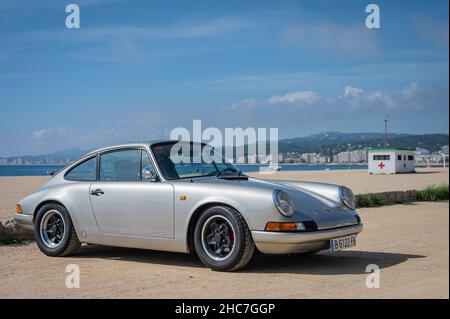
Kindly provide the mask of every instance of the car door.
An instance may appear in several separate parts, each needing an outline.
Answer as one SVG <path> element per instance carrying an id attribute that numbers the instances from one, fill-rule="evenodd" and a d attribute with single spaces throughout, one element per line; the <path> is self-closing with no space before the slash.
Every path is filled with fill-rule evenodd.
<path id="1" fill-rule="evenodd" d="M 173 186 L 169 183 L 160 182 L 146 150 L 138 149 L 122 149 L 104 153 L 99 156 L 99 179 L 90 185 L 90 197 L 93 210 L 97 223 L 101 231 L 110 234 L 165 238 L 174 238 L 174 205 L 173 201 L 174 191 Z"/>

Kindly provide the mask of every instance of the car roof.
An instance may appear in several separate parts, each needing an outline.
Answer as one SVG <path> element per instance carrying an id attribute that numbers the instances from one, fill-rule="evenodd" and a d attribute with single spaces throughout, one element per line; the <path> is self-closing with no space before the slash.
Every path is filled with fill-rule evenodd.
<path id="1" fill-rule="evenodd" d="M 112 150 L 127 148 L 149 147 L 159 144 L 174 143 L 180 142 L 181 141 L 173 140 L 153 140 L 151 141 L 139 143 L 132 143 L 113 145 L 100 148 L 92 151 L 82 157 L 85 157 L 90 156 L 94 154 Z M 192 143 L 194 142 L 188 141 L 182 141 L 188 143 Z M 203 144 L 205 143 L 200 143 Z"/>

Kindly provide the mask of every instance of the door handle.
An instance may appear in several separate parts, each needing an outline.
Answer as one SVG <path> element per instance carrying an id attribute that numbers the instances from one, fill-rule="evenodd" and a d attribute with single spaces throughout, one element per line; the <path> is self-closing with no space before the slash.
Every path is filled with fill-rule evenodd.
<path id="1" fill-rule="evenodd" d="M 100 189 L 95 189 L 97 190 L 92 190 L 91 193 L 91 195 L 98 196 L 102 195 L 105 193 Z"/>

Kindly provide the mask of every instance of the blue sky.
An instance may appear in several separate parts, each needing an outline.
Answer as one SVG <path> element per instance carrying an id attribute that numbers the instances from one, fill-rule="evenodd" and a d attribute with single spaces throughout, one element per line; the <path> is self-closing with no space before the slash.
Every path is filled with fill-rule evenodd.
<path id="1" fill-rule="evenodd" d="M 204 127 L 278 127 L 280 138 L 302 136 L 325 131 L 358 132 L 375 132 L 383 130 L 383 118 L 389 113 L 391 131 L 406 133 L 449 133 L 449 42 L 448 1 L 373 1 L 381 8 L 381 29 L 366 29 L 364 22 L 366 17 L 365 8 L 370 1 L 351 0 L 301 1 L 220 1 L 56 0 L 27 1 L 21 0 L 0 0 L 0 157 L 21 154 L 39 154 L 73 147 L 87 148 L 131 141 L 167 138 L 172 129 L 179 126 L 191 128 L 193 119 L 201 119 Z M 69 30 L 65 26 L 65 6 L 72 2 L 78 4 L 81 11 L 81 28 Z"/>

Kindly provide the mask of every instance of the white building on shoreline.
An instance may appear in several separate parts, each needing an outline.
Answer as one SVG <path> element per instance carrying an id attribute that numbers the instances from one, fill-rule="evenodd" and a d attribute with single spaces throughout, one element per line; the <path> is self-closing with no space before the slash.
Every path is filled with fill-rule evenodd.
<path id="1" fill-rule="evenodd" d="M 386 174 L 407 173 L 411 173 L 415 172 L 415 149 L 389 148 L 368 148 L 368 168 L 369 174 Z"/>

